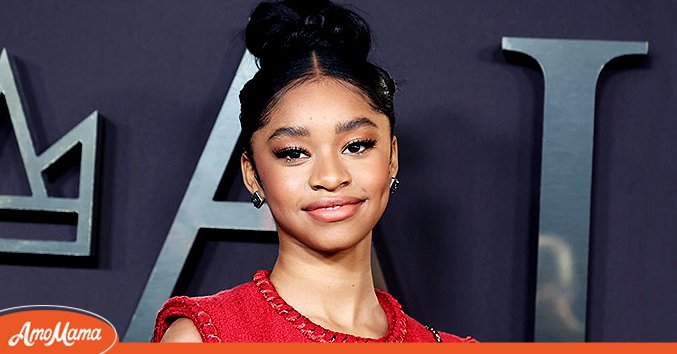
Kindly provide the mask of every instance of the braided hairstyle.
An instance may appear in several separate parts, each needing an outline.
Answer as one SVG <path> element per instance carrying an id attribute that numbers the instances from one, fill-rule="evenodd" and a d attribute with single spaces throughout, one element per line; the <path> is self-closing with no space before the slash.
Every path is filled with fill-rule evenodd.
<path id="1" fill-rule="evenodd" d="M 284 93 L 295 86 L 313 79 L 327 78 L 341 81 L 348 84 L 362 94 L 372 108 L 388 117 L 392 137 L 395 123 L 393 103 L 395 84 L 388 72 L 366 60 L 371 48 L 371 32 L 365 20 L 354 12 L 327 0 L 285 0 L 260 3 L 252 13 L 245 33 L 247 49 L 258 59 L 259 71 L 242 89 L 239 96 L 241 105 L 240 121 L 242 129 L 241 137 L 245 152 L 253 163 L 251 140 L 253 134 L 267 124 L 270 113 Z"/>

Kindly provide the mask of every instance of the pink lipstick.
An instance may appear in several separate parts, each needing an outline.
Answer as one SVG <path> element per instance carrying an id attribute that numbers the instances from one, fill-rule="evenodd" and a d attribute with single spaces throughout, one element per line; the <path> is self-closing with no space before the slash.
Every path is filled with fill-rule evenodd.
<path id="1" fill-rule="evenodd" d="M 353 197 L 337 197 L 335 198 L 324 198 L 309 204 L 301 209 L 320 222 L 337 222 L 347 219 L 356 214 L 362 204 L 366 200 Z"/>

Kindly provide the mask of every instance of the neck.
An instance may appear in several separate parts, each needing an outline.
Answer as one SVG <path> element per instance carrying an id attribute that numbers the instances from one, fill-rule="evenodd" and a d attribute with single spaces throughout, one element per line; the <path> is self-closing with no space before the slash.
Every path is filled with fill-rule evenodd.
<path id="1" fill-rule="evenodd" d="M 290 238 L 280 236 L 280 253 L 269 278 L 282 298 L 299 312 L 313 321 L 331 330 L 366 337 L 377 338 L 385 334 L 387 327 L 387 320 L 375 294 L 371 266 L 371 233 L 352 248 L 335 253 L 321 253 L 314 251 Z"/>

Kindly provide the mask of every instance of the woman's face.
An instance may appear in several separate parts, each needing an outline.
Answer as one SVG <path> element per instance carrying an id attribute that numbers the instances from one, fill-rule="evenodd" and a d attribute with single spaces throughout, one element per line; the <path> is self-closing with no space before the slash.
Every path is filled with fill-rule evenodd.
<path id="1" fill-rule="evenodd" d="M 335 79 L 323 78 L 302 83 L 285 93 L 271 112 L 269 122 L 252 136 L 252 148 L 256 166 L 263 188 L 257 183 L 253 167 L 245 154 L 242 158 L 242 169 L 245 182 L 251 192 L 257 191 L 264 196 L 276 222 L 281 241 L 285 238 L 319 252 L 336 252 L 350 248 L 367 237 L 383 213 L 388 202 L 390 177 L 395 176 L 398 168 L 397 141 L 391 138 L 389 120 L 385 115 L 374 110 L 354 88 Z"/>

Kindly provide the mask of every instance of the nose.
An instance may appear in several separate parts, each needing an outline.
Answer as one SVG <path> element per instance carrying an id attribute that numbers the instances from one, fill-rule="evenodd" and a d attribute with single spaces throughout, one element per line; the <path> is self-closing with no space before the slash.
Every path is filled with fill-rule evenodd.
<path id="1" fill-rule="evenodd" d="M 338 189 L 343 186 L 349 185 L 352 181 L 351 175 L 346 167 L 344 162 L 341 157 L 334 154 L 329 153 L 327 154 L 316 154 L 316 158 L 314 162 L 312 173 L 309 179 L 309 185 L 314 190 L 322 190 L 333 191 Z"/>

